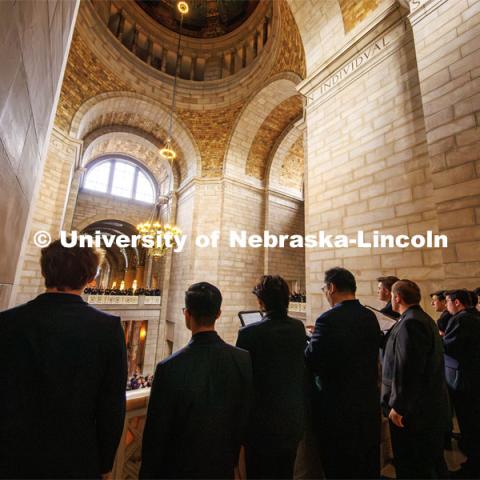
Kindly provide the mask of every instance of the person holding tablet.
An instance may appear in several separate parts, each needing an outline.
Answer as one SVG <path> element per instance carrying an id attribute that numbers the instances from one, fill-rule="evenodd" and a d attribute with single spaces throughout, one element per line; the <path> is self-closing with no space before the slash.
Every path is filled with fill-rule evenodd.
<path id="1" fill-rule="evenodd" d="M 281 479 L 292 478 L 297 448 L 304 432 L 305 392 L 305 376 L 304 351 L 306 343 L 306 332 L 302 321 L 288 317 L 289 291 L 287 283 L 279 276 L 264 275 L 252 291 L 256 296 L 261 310 L 265 312 L 262 320 L 244 327 L 239 331 L 237 346 L 250 352 L 253 371 L 254 401 L 245 444 L 245 456 L 247 477 L 256 479 L 271 478 Z"/>

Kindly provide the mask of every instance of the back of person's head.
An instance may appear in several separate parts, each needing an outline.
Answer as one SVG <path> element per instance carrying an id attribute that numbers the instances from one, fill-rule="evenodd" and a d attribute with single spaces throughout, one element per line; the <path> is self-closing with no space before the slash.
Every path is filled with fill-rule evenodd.
<path id="1" fill-rule="evenodd" d="M 356 293 L 356 283 L 354 275 L 348 270 L 344 268 L 340 267 L 335 267 L 330 269 L 325 272 L 324 280 L 325 284 L 333 284 L 338 292 L 347 293 Z"/>
<path id="2" fill-rule="evenodd" d="M 377 282 L 381 283 L 384 288 L 389 291 L 391 291 L 393 284 L 399 280 L 399 278 L 395 276 L 382 276 L 377 278 Z"/>
<path id="3" fill-rule="evenodd" d="M 254 287 L 253 292 L 264 305 L 267 311 L 273 311 L 285 313 L 288 311 L 290 293 L 288 285 L 282 277 L 277 275 L 266 275 L 261 277 L 259 283 Z"/>
<path id="4" fill-rule="evenodd" d="M 185 293 L 185 307 L 193 318 L 198 326 L 210 326 L 214 324 L 219 314 L 222 302 L 222 296 L 220 290 L 213 285 L 207 282 L 202 282 L 191 285 Z"/>
<path id="5" fill-rule="evenodd" d="M 478 295 L 474 290 L 469 292 L 470 293 L 471 301 L 471 305 L 469 306 L 473 306 L 477 305 L 478 301 Z"/>
<path id="6" fill-rule="evenodd" d="M 450 298 L 453 302 L 457 299 L 463 306 L 467 308 L 472 306 L 472 299 L 471 292 L 465 289 L 457 289 L 455 290 L 450 290 L 446 292 L 445 291 L 446 296 Z"/>
<path id="7" fill-rule="evenodd" d="M 441 290 L 440 291 L 436 291 L 430 294 L 431 299 L 432 298 L 435 296 L 439 301 L 443 301 L 446 299 L 445 295 L 445 291 Z"/>
<path id="8" fill-rule="evenodd" d="M 416 283 L 412 281 L 406 279 L 402 279 L 394 283 L 392 287 L 392 291 L 393 295 L 400 297 L 406 305 L 415 305 L 420 303 L 421 299 L 421 293 L 420 289 Z"/>
<path id="9" fill-rule="evenodd" d="M 88 247 L 81 247 L 77 245 L 69 248 L 62 245 L 60 240 L 56 240 L 46 247 L 41 250 L 41 257 L 40 261 L 42 274 L 45 280 L 45 286 L 48 288 L 55 288 L 60 291 L 73 290 L 78 290 L 83 288 L 94 279 L 97 274 L 100 258 L 98 253 L 94 248 Z"/>

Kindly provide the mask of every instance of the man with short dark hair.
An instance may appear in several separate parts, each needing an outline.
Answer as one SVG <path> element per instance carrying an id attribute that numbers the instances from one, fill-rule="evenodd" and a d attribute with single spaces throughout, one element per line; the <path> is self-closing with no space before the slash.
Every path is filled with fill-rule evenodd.
<path id="1" fill-rule="evenodd" d="M 378 382 L 378 351 L 380 343 L 380 329 L 374 313 L 365 307 L 355 298 L 356 282 L 352 273 L 342 267 L 335 267 L 325 272 L 325 283 L 322 288 L 332 308 L 323 314 L 317 319 L 311 340 L 305 352 L 307 364 L 315 376 L 315 391 L 313 404 L 314 427 L 320 443 L 320 454 L 325 472 L 326 478 L 379 478 L 379 470 L 380 416 Z"/>
<path id="2" fill-rule="evenodd" d="M 80 296 L 86 286 L 97 274 L 99 256 L 93 248 L 75 246 L 67 249 L 57 240 L 41 251 L 41 266 L 47 291 L 30 302 L 0 313 L 0 386 L 0 478 L 97 478 L 111 471 L 116 451 L 124 425 L 127 370 L 125 339 L 119 318 L 100 311 L 86 304 Z"/>
<path id="3" fill-rule="evenodd" d="M 390 317 L 397 319 L 400 315 L 392 309 L 391 302 L 391 290 L 392 286 L 395 282 L 399 280 L 396 276 L 383 276 L 377 278 L 378 285 L 377 286 L 377 296 L 379 300 L 385 302 L 385 306 L 379 311 L 384 314 Z"/>
<path id="4" fill-rule="evenodd" d="M 474 288 L 473 293 L 476 295 L 477 299 L 477 303 L 473 306 L 478 310 L 476 311 L 480 312 L 480 287 L 475 289 Z"/>
<path id="5" fill-rule="evenodd" d="M 452 290 L 446 292 L 447 308 L 452 316 L 447 326 L 443 340 L 445 351 L 445 371 L 447 382 L 456 413 L 462 437 L 461 446 L 468 460 L 463 464 L 458 476 L 464 478 L 480 478 L 480 320 L 477 314 L 471 311 L 471 296 L 468 290 Z"/>
<path id="6" fill-rule="evenodd" d="M 248 478 L 293 478 L 294 464 L 298 445 L 305 429 L 305 372 L 304 351 L 306 343 L 306 331 L 302 322 L 288 316 L 289 288 L 284 279 L 277 275 L 265 275 L 252 291 L 256 296 L 261 310 L 265 312 L 262 321 L 245 326 L 238 333 L 237 346 L 249 351 L 252 359 L 254 390 L 254 401 L 245 446 L 246 469 Z"/>
<path id="7" fill-rule="evenodd" d="M 445 332 L 448 322 L 451 316 L 446 306 L 446 299 L 444 291 L 437 291 L 430 294 L 432 307 L 434 308 L 436 312 L 441 313 L 437 321 L 437 326 L 441 335 L 443 336 Z"/>
<path id="8" fill-rule="evenodd" d="M 240 447 L 244 437 L 250 408 L 252 391 L 252 376 L 250 356 L 248 352 L 226 344 L 215 331 L 215 323 L 221 313 L 222 296 L 217 287 L 205 282 L 193 284 L 185 293 L 184 315 L 187 328 L 192 331 L 192 338 L 188 345 L 157 365 L 151 392 L 143 438 L 141 478 L 225 479 L 234 477 L 234 469 L 238 462 Z"/>
<path id="9" fill-rule="evenodd" d="M 389 418 L 396 476 L 401 479 L 422 478 L 436 478 L 439 462 L 443 455 L 443 443 L 444 435 L 448 428 L 448 401 L 444 375 L 443 349 L 436 325 L 432 319 L 420 307 L 421 294 L 418 285 L 408 280 L 401 280 L 392 285 L 392 308 L 401 314 L 399 321 L 392 329 L 385 350 L 382 385 L 382 404 L 384 415 Z"/>

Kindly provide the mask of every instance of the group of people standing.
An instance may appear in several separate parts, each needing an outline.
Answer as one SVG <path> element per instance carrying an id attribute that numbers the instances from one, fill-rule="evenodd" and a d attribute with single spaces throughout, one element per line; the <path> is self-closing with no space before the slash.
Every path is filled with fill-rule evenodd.
<path id="1" fill-rule="evenodd" d="M 451 399 L 459 421 L 467 461 L 459 474 L 465 478 L 478 478 L 480 343 L 480 319 L 472 307 L 472 296 L 464 290 L 432 293 L 432 302 L 443 301 L 450 315 L 442 333 L 420 306 L 420 289 L 414 282 L 383 277 L 379 281 L 379 295 L 386 303 L 383 313 L 397 319 L 390 331 L 382 333 L 375 313 L 355 299 L 356 282 L 352 273 L 338 266 L 325 272 L 323 291 L 331 308 L 320 316 L 308 336 L 302 322 L 288 316 L 289 287 L 280 276 L 263 276 L 253 291 L 264 319 L 240 329 L 235 347 L 224 342 L 214 328 L 221 313 L 222 295 L 218 288 L 204 281 L 190 286 L 185 293 L 184 318 L 192 337 L 188 345 L 156 365 L 143 436 L 140 478 L 233 478 L 239 474 L 243 457 L 247 478 L 380 478 L 380 428 L 382 412 L 389 421 L 397 478 L 436 478 L 444 476 L 443 441 L 451 426 Z M 80 296 L 85 286 L 95 278 L 99 256 L 90 248 L 64 248 L 58 241 L 42 250 L 41 263 L 47 291 L 27 304 L 0 313 L 0 384 L 0 478 L 109 478 L 125 417 L 126 350 L 120 319 L 88 306 Z M 322 473 L 307 463 L 321 459 Z"/>

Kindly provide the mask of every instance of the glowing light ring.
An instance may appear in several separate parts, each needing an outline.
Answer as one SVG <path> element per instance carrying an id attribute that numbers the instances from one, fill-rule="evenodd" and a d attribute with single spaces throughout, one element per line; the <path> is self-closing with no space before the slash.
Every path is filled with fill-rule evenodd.
<path id="1" fill-rule="evenodd" d="M 161 156 L 166 159 L 169 160 L 174 160 L 176 157 L 176 153 L 173 149 L 168 147 L 165 147 L 160 150 L 160 152 Z"/>
<path id="2" fill-rule="evenodd" d="M 177 7 L 179 11 L 182 15 L 187 14 L 189 11 L 189 7 L 186 1 L 180 1 L 179 3 L 178 1 Z"/>

